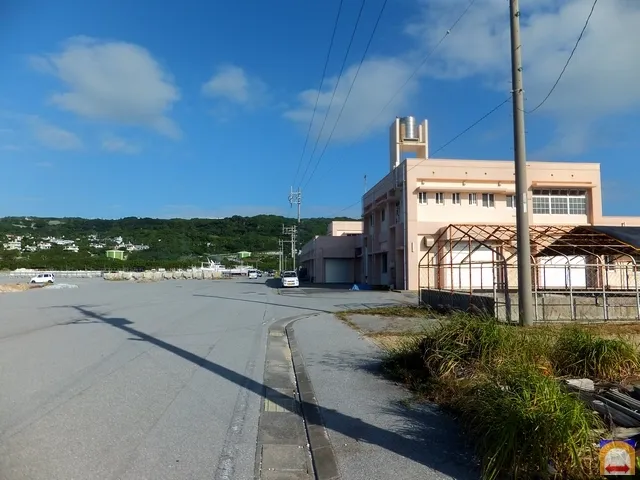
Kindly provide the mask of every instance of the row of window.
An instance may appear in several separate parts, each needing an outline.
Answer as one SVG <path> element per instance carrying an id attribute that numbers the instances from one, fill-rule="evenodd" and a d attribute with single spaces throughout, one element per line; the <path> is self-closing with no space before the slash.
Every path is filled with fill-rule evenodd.
<path id="1" fill-rule="evenodd" d="M 533 190 L 532 206 L 534 214 L 575 215 L 585 215 L 587 212 L 587 193 L 583 190 Z"/>
<path id="2" fill-rule="evenodd" d="M 495 206 L 495 195 L 492 193 L 480 193 L 481 205 L 484 207 L 490 208 Z M 466 199 L 468 205 L 477 206 L 478 204 L 478 193 L 469 193 Z M 436 192 L 434 196 L 435 205 L 445 205 L 445 193 L 441 192 Z M 460 205 L 462 202 L 462 197 L 460 193 L 451 193 L 451 203 L 455 205 Z M 418 202 L 421 204 L 428 204 L 428 192 L 418 192 Z M 511 195 L 507 197 L 507 205 L 511 208 L 515 208 L 515 196 Z"/>
<path id="3" fill-rule="evenodd" d="M 574 215 L 585 215 L 587 212 L 587 195 L 585 190 L 533 190 L 532 201 L 533 214 Z M 495 207 L 495 195 L 492 193 L 482 193 L 480 196 L 482 207 L 490 208 Z M 445 192 L 435 192 L 433 199 L 436 205 L 445 205 Z M 478 193 L 468 193 L 466 201 L 470 206 L 478 206 Z M 462 205 L 462 197 L 460 193 L 450 193 L 450 199 L 452 205 Z M 425 205 L 429 203 L 429 197 L 428 192 L 418 192 L 418 203 Z M 516 200 L 515 195 L 506 195 L 506 204 L 508 208 L 516 209 Z"/>

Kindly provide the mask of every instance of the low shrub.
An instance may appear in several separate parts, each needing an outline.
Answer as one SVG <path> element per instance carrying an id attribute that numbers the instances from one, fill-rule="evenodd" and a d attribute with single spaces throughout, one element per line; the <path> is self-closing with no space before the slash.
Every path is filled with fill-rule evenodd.
<path id="1" fill-rule="evenodd" d="M 638 373 L 640 369 L 640 359 L 637 350 L 633 344 L 623 339 L 612 339 L 602 338 L 578 327 L 568 327 L 561 331 L 551 352 L 550 359 L 556 374 L 562 376 L 574 376 L 613 381 L 622 379 Z"/>
<path id="2" fill-rule="evenodd" d="M 546 476 L 551 461 L 561 478 L 589 478 L 583 471 L 583 459 L 592 457 L 591 450 L 595 437 L 592 429 L 601 427 L 601 420 L 581 400 L 564 390 L 556 380 L 543 374 L 533 366 L 514 365 L 498 369 L 495 374 L 471 387 L 464 394 L 457 397 L 456 408 L 463 420 L 465 427 L 476 440 L 477 452 L 482 462 L 483 478 L 494 480 L 502 473 L 510 473 L 515 478 L 530 478 L 534 476 Z"/>

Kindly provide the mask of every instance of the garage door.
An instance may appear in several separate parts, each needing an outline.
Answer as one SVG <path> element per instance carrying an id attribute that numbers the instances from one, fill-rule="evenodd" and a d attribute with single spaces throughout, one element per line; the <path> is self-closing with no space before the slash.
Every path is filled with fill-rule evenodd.
<path id="1" fill-rule="evenodd" d="M 560 256 L 552 256 L 548 257 L 540 257 L 537 261 L 539 268 L 539 288 L 559 288 L 568 289 L 571 285 L 571 288 L 582 288 L 586 287 L 586 260 L 584 256 L 572 256 L 568 257 Z"/>
<path id="2" fill-rule="evenodd" d="M 325 283 L 354 283 L 354 271 L 353 260 L 349 259 L 325 259 Z"/>
<path id="3" fill-rule="evenodd" d="M 484 246 L 472 243 L 470 248 L 468 244 L 455 246 L 449 257 L 447 263 L 453 264 L 451 269 L 447 268 L 450 272 L 451 279 L 449 284 L 455 289 L 493 289 L 494 283 L 494 270 L 493 266 L 494 256 L 494 252 L 490 249 Z"/>

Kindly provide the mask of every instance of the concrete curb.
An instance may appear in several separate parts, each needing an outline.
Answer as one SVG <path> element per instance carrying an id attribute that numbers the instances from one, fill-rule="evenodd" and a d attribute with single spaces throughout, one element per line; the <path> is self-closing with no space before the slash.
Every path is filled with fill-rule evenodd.
<path id="1" fill-rule="evenodd" d="M 323 421 L 320 407 L 317 402 L 310 378 L 307 373 L 303 358 L 298 347 L 293 328 L 293 324 L 300 319 L 296 319 L 288 322 L 284 327 L 288 340 L 291 352 L 296 384 L 301 405 L 301 409 L 306 429 L 315 476 L 316 480 L 339 480 L 340 476 L 335 454 Z"/>

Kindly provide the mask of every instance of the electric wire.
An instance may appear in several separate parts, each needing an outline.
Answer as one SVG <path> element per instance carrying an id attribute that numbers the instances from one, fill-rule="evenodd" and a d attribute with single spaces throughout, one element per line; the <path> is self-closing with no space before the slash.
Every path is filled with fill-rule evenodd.
<path id="1" fill-rule="evenodd" d="M 437 50 L 447 37 L 466 15 L 477 0 L 470 0 L 466 7 L 447 30 L 444 34 L 422 60 L 419 65 L 415 68 L 401 86 L 397 89 L 384 106 L 361 131 L 356 138 L 355 143 L 363 138 L 381 114 L 388 108 L 398 95 L 420 71 Z M 324 152 L 328 146 L 328 142 L 323 151 Z M 305 185 L 309 184 L 308 180 Z"/>
<path id="2" fill-rule="evenodd" d="M 366 0 L 362 0 L 358 14 L 347 49 L 343 59 L 340 71 L 336 81 L 326 113 L 316 140 L 308 163 L 301 178 L 300 184 L 306 175 L 311 164 L 328 117 L 339 85 L 341 80 L 355 36 L 366 2 Z"/>
<path id="3" fill-rule="evenodd" d="M 508 97 L 502 101 L 475 121 L 453 137 L 435 150 L 433 154 L 437 153 L 441 151 L 474 128 L 485 120 L 507 103 L 509 103 L 512 97 Z M 338 211 L 338 214 L 334 215 L 334 217 L 339 217 L 339 214 L 348 210 L 358 205 L 362 200 L 362 196 L 359 200 L 348 206 Z M 426 159 L 422 159 L 414 166 L 407 170 L 407 172 L 421 164 L 425 161 L 432 158 L 428 158 Z"/>
<path id="4" fill-rule="evenodd" d="M 556 88 L 561 80 L 571 61 L 585 33 L 596 6 L 599 0 L 594 0 L 589 13 L 582 29 L 571 52 L 560 73 L 555 82 L 547 94 L 541 102 L 534 108 L 524 112 L 530 114 L 535 112 L 546 103 L 546 102 L 553 93 Z"/>
<path id="5" fill-rule="evenodd" d="M 378 15 L 371 34 L 368 41 L 348 90 L 346 96 L 332 129 L 324 146 L 309 177 L 302 188 L 306 188 L 313 177 L 324 155 L 336 129 L 347 103 L 359 74 L 370 48 L 381 19 L 386 8 L 388 0 L 384 0 L 384 1 Z"/>
<path id="6" fill-rule="evenodd" d="M 336 34 L 343 6 L 344 0 L 340 0 L 337 14 L 335 19 L 328 50 L 325 61 L 320 84 L 316 98 L 311 118 L 300 157 L 292 185 L 296 183 L 299 172 L 302 165 L 314 119 L 316 114 L 318 104 L 325 78 Z"/>

